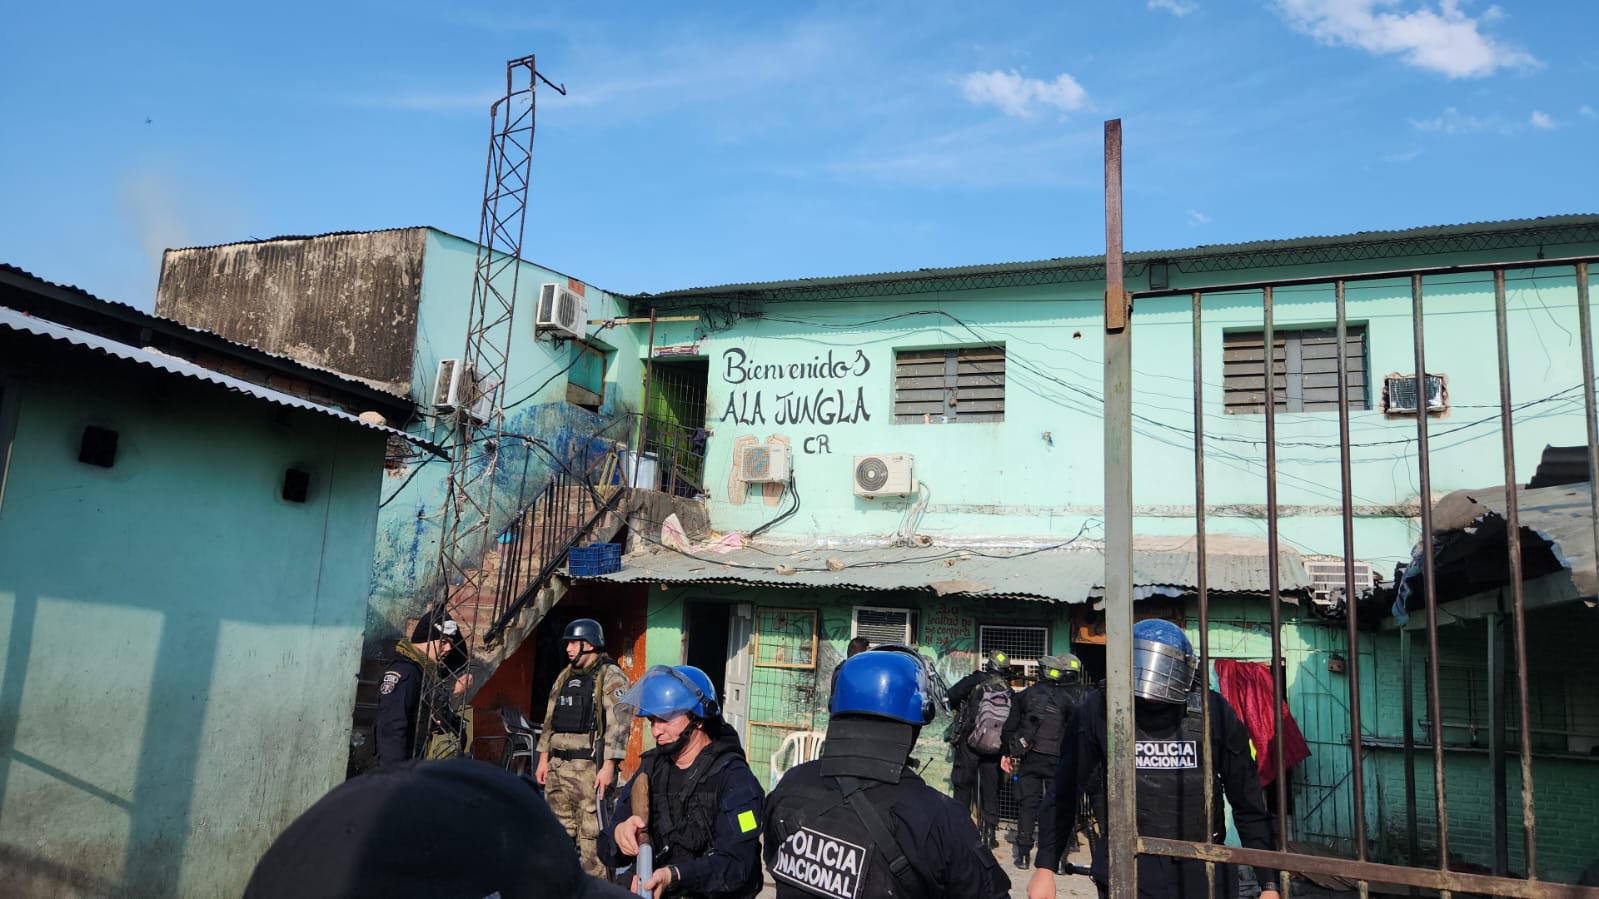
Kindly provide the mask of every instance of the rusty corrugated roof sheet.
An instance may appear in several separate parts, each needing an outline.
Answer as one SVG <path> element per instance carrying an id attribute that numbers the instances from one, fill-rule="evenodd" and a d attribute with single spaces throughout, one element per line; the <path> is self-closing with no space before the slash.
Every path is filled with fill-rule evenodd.
<path id="1" fill-rule="evenodd" d="M 1595 521 L 1593 510 L 1593 485 L 1587 482 L 1548 487 L 1521 489 L 1517 491 L 1518 520 L 1523 531 L 1532 531 L 1548 542 L 1556 560 L 1570 573 L 1573 585 L 1582 597 L 1599 596 L 1599 568 L 1596 564 Z M 1439 500 L 1434 510 L 1434 533 L 1441 535 L 1453 532 L 1469 537 L 1477 530 L 1474 526 L 1486 516 L 1506 517 L 1508 506 L 1505 489 L 1501 486 L 1475 490 L 1456 491 Z M 1493 557 L 1493 553 L 1504 554 L 1503 537 L 1497 535 L 1491 540 L 1484 539 L 1480 552 Z"/>
<path id="2" fill-rule="evenodd" d="M 1088 603 L 1103 593 L 1104 547 L 1077 541 L 1070 544 L 1005 547 L 824 547 L 795 551 L 786 547 L 748 546 L 728 553 L 661 551 L 628 555 L 619 572 L 578 580 L 602 580 L 624 583 L 713 583 L 793 588 L 829 588 L 860 591 L 920 590 L 945 595 L 1025 599 L 1064 603 Z M 1199 562 L 1189 543 L 1166 538 L 1139 538 L 1135 543 L 1134 576 L 1136 596 L 1189 592 L 1196 588 Z M 1207 583 L 1212 591 L 1268 595 L 1270 586 L 1264 549 L 1257 540 L 1207 547 Z M 1282 595 L 1309 595 L 1310 580 L 1296 552 L 1284 548 L 1278 557 Z M 828 568 L 829 558 L 844 563 L 842 570 Z"/>
<path id="3" fill-rule="evenodd" d="M 208 329 L 198 327 L 147 311 L 121 301 L 105 299 L 75 285 L 52 281 L 9 263 L 0 263 L 0 279 L 13 283 L 27 291 L 38 293 L 38 288 L 49 288 L 58 292 L 54 299 L 71 301 L 127 320 L 165 326 L 205 338 L 228 350 L 241 355 L 261 357 L 317 375 L 354 393 L 379 390 L 366 382 L 329 369 L 307 364 L 286 355 L 267 351 L 259 347 L 233 340 Z"/>
<path id="4" fill-rule="evenodd" d="M 369 423 L 354 415 L 289 394 L 242 380 L 174 357 L 134 347 L 84 331 L 0 306 L 0 328 L 34 335 L 97 351 L 110 356 L 180 376 L 210 383 L 278 405 L 319 413 L 394 437 L 398 437 L 435 452 L 442 452 L 436 447 L 395 428 Z"/>

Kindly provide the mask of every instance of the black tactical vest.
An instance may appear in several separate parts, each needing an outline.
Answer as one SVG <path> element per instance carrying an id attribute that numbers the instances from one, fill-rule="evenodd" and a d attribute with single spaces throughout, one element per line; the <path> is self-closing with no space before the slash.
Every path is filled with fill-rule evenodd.
<path id="1" fill-rule="evenodd" d="M 574 733 L 593 734 L 596 728 L 595 683 L 605 665 L 613 664 L 609 658 L 603 655 L 585 671 L 579 671 L 569 665 L 562 673 L 561 687 L 549 726 L 557 733 Z"/>
<path id="2" fill-rule="evenodd" d="M 687 781 L 676 790 L 670 789 L 676 780 L 670 772 L 676 763 L 666 753 L 657 752 L 650 756 L 649 779 L 651 821 L 650 832 L 656 847 L 657 864 L 682 863 L 706 854 L 714 841 L 716 819 L 720 812 L 721 785 L 727 768 L 743 758 L 736 747 L 727 747 L 703 763 L 692 766 Z"/>
<path id="3" fill-rule="evenodd" d="M 1135 755 L 1137 816 L 1139 834 L 1145 836 L 1199 842 L 1209 841 L 1225 831 L 1224 794 L 1220 777 L 1216 777 L 1213 795 L 1213 815 L 1210 828 L 1205 823 L 1202 767 L 1203 725 L 1202 705 L 1208 694 L 1204 691 L 1189 692 L 1186 710 L 1174 732 L 1151 733 L 1145 725 L 1136 723 Z M 1106 797 L 1102 779 L 1093 797 L 1094 812 L 1101 825 L 1107 820 Z M 1213 750 L 1220 742 L 1220 733 L 1213 733 Z M 1213 768 L 1219 760 L 1215 751 L 1211 755 Z M 1220 722 L 1213 719 L 1213 730 Z"/>
<path id="4" fill-rule="evenodd" d="M 1028 751 L 1059 758 L 1067 719 L 1074 706 L 1071 688 L 1066 685 L 1053 683 L 1044 683 L 1029 689 L 1025 695 L 1024 717 L 1021 734 L 1028 744 Z"/>
<path id="5" fill-rule="evenodd" d="M 874 899 L 878 897 L 907 897 L 904 887 L 892 876 L 886 856 L 878 851 L 861 817 L 847 805 L 842 791 L 832 779 L 791 774 L 782 781 L 783 799 L 781 807 L 767 817 L 773 828 L 765 839 L 779 841 L 779 848 L 769 867 L 782 895 L 794 888 L 807 895 L 837 899 Z M 897 820 L 891 810 L 903 795 L 923 785 L 919 778 L 907 773 L 898 784 L 874 783 L 863 786 L 864 798 L 875 807 L 891 832 L 896 829 Z"/>

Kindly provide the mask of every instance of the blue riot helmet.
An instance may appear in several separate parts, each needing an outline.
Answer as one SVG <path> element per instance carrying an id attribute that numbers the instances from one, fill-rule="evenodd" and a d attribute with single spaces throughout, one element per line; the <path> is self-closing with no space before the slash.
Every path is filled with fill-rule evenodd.
<path id="1" fill-rule="evenodd" d="M 1186 702 L 1196 671 L 1198 661 L 1189 640 L 1177 624 L 1161 619 L 1145 619 L 1136 623 L 1133 629 L 1134 695 L 1144 699 L 1173 704 Z"/>
<path id="2" fill-rule="evenodd" d="M 928 660 L 909 647 L 897 644 L 878 645 L 846 659 L 839 671 L 837 685 L 832 696 L 830 711 L 832 715 L 864 715 L 902 722 L 919 727 L 933 721 L 944 696 L 936 671 Z"/>
<path id="3" fill-rule="evenodd" d="M 620 700 L 619 705 L 631 709 L 634 716 L 668 718 L 685 713 L 701 719 L 714 717 L 721 713 L 714 686 L 706 673 L 693 666 L 673 666 L 657 665 L 647 670 L 635 685 Z"/>

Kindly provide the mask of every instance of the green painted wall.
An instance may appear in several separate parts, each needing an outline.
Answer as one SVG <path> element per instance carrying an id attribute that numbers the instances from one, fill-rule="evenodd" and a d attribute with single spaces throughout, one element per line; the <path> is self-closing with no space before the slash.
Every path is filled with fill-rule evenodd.
<path id="1" fill-rule="evenodd" d="M 1592 734 L 1599 719 L 1599 673 L 1590 662 L 1599 626 L 1593 610 L 1579 602 L 1527 614 L 1530 705 L 1533 716 L 1533 771 L 1539 876 L 1569 882 L 1599 858 L 1599 846 L 1592 837 L 1592 823 L 1599 814 L 1599 762 L 1594 739 L 1565 736 L 1570 729 Z M 1440 693 L 1444 708 L 1445 763 L 1451 855 L 1479 864 L 1492 864 L 1492 784 L 1487 751 L 1486 682 L 1486 627 L 1482 621 L 1448 623 L 1439 632 Z M 1385 747 L 1373 751 L 1368 777 L 1381 794 L 1380 836 L 1390 854 L 1406 855 L 1403 754 L 1397 747 L 1404 736 L 1399 636 L 1391 631 L 1377 637 L 1377 707 L 1369 714 Z M 1415 765 L 1421 861 L 1432 865 L 1437 859 L 1436 819 L 1432 753 L 1428 724 L 1426 639 L 1423 631 L 1413 641 L 1414 734 L 1419 748 Z M 1507 792 L 1510 865 L 1517 872 L 1526 871 L 1521 813 L 1520 762 L 1516 747 L 1519 712 L 1511 705 Z M 1510 669 L 1506 691 L 1514 692 L 1514 668 Z"/>
<path id="2" fill-rule="evenodd" d="M 765 783 L 771 755 L 789 729 L 826 729 L 831 674 L 843 658 L 851 633 L 852 610 L 859 605 L 916 610 L 920 621 L 918 650 L 932 658 L 949 684 L 976 670 L 978 625 L 1029 625 L 1050 627 L 1051 652 L 1068 651 L 1069 608 L 1041 602 L 938 599 L 922 593 L 825 590 L 794 591 L 708 586 L 650 591 L 647 664 L 681 664 L 687 603 L 701 600 L 754 603 L 758 626 L 766 625 L 766 634 L 757 634 L 763 647 L 752 677 L 749 732 L 744 735 L 752 766 Z M 923 778 L 947 791 L 951 752 L 942 738 L 949 719 L 943 716 L 924 729 L 915 756 L 923 761 Z M 783 647 L 783 658 L 808 660 L 811 612 L 815 614 L 817 647 L 813 663 L 804 667 L 775 667 L 779 657 L 773 645 Z M 786 609 L 807 614 L 784 617 Z"/>
<path id="3" fill-rule="evenodd" d="M 255 860 L 284 825 L 344 776 L 385 439 L 379 432 L 81 353 L 55 349 L 47 362 L 20 363 L 16 441 L 0 512 L 0 872 L 8 895 L 238 896 Z M 79 434 L 90 423 L 119 431 L 118 458 L 110 470 L 77 462 Z M 292 465 L 313 472 L 309 502 L 293 505 L 280 497 L 284 469 Z"/>
<path id="4" fill-rule="evenodd" d="M 733 448 L 741 440 L 789 439 L 802 511 L 769 532 L 780 539 L 893 535 L 914 512 L 919 532 L 954 543 L 985 535 L 1067 540 L 1077 535 L 1100 536 L 1102 484 L 1100 286 L 1086 283 L 759 305 L 712 334 L 691 323 L 662 324 L 657 343 L 695 343 L 710 365 L 708 481 L 712 522 L 720 530 L 750 530 L 771 519 L 789 502 L 734 501 Z M 1383 375 L 1414 369 L 1408 279 L 1352 285 L 1348 292 L 1348 321 L 1366 326 L 1373 407 L 1352 413 L 1355 555 L 1388 574 L 1415 540 L 1415 418 L 1382 415 L 1375 402 Z M 1502 481 L 1492 287 L 1487 274 L 1427 278 L 1425 297 L 1428 368 L 1447 377 L 1451 410 L 1431 424 L 1431 485 L 1438 493 Z M 1140 299 L 1134 315 L 1135 530 L 1145 535 L 1193 532 L 1192 322 L 1189 299 Z M 1544 445 L 1580 443 L 1583 433 L 1574 288 L 1569 269 L 1511 274 L 1507 291 L 1513 389 L 1519 474 L 1529 476 Z M 1260 294 L 1215 292 L 1206 295 L 1202 329 L 1207 501 L 1213 508 L 1211 531 L 1261 537 L 1265 530 L 1258 507 L 1266 501 L 1263 415 L 1227 414 L 1223 408 L 1222 340 L 1227 331 L 1261 327 Z M 1007 353 L 1005 419 L 994 423 L 893 423 L 895 351 L 1003 343 Z M 1343 556 L 1335 412 L 1277 415 L 1278 493 L 1283 539 L 1304 554 Z M 854 454 L 910 453 L 927 492 L 925 509 L 914 510 L 915 498 L 858 499 L 851 491 Z M 1462 252 L 1355 264 L 1243 269 L 1210 275 L 1180 275 L 1181 284 L 1226 283 L 1262 278 L 1483 261 L 1490 254 Z M 1335 320 L 1331 287 L 1280 289 L 1274 299 L 1278 328 L 1328 326 Z M 1496 259 L 1532 259 L 1546 248 L 1530 246 L 1493 252 Z M 1596 252 L 1586 246 L 1548 248 L 1550 253 Z"/>

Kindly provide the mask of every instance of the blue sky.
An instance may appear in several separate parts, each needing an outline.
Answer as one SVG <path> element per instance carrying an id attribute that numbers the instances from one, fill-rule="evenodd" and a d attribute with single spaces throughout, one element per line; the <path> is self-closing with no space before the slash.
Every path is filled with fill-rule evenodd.
<path id="1" fill-rule="evenodd" d="M 1136 251 L 1599 210 L 1599 2 L 1485 3 L 1468 0 L 1086 0 L 968 3 L 336 3 L 262 5 L 30 3 L 9 9 L 0 37 L 0 260 L 111 299 L 151 307 L 162 249 L 286 235 L 424 225 L 476 237 L 492 98 L 503 89 L 506 60 L 531 53 L 567 96 L 541 89 L 525 257 L 611 290 L 626 292 L 1102 253 L 1102 121 L 1124 120 L 1127 249 Z"/>

